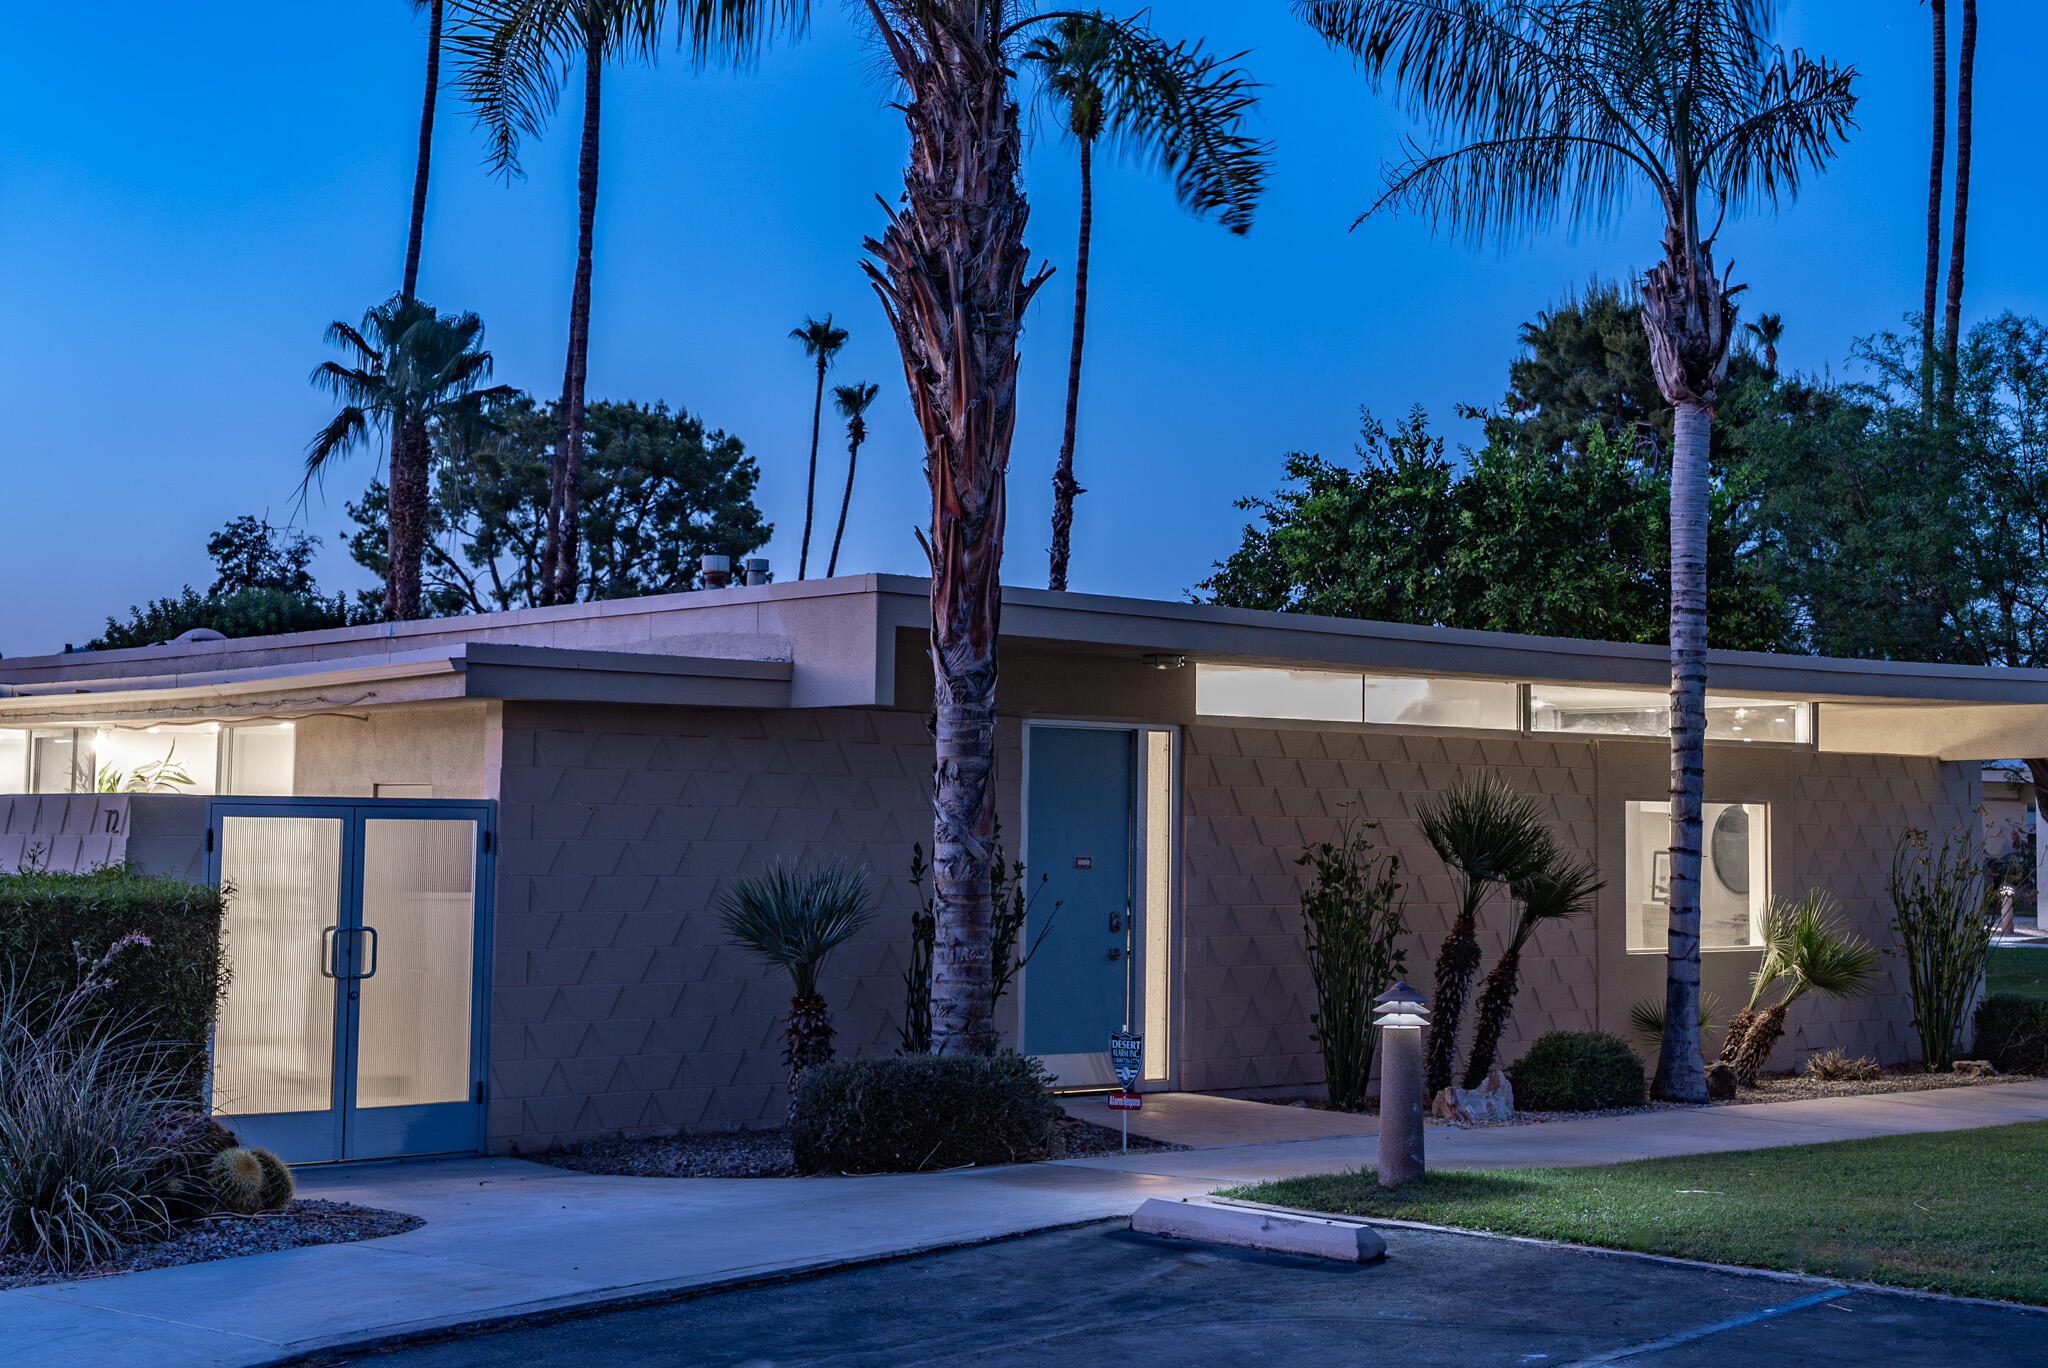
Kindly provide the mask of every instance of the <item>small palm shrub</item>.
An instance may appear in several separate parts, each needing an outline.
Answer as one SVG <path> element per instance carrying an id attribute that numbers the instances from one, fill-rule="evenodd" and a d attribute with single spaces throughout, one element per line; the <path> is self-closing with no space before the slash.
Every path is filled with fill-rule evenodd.
<path id="1" fill-rule="evenodd" d="M 1877 974 L 1876 950 L 1842 925 L 1834 899 L 1824 891 L 1814 890 L 1797 903 L 1773 902 L 1762 923 L 1764 954 L 1752 978 L 1753 992 L 1749 1006 L 1731 1022 L 1729 1041 L 1723 1045 L 1722 1060 L 1731 1064 L 1739 1082 L 1753 1087 L 1762 1068 L 1783 1035 L 1791 1005 L 1810 991 L 1844 1000 L 1868 993 Z M 1780 982 L 1787 986 L 1777 1002 L 1758 1010 L 1765 993 Z"/>
<path id="2" fill-rule="evenodd" d="M 1853 1057 L 1838 1049 L 1831 1049 L 1814 1054 L 1808 1059 L 1805 1070 L 1808 1076 L 1825 1081 L 1870 1081 L 1881 1077 L 1881 1069 L 1875 1060 L 1867 1057 Z"/>
<path id="3" fill-rule="evenodd" d="M 1551 1031 L 1538 1038 L 1523 1056 L 1506 1070 L 1518 1108 L 1564 1111 L 1609 1109 L 1643 1104 L 1646 1096 L 1646 1076 L 1641 1062 L 1620 1037 L 1604 1032 Z"/>
<path id="4" fill-rule="evenodd" d="M 1050 1157 L 1059 1107 L 1049 1090 L 1050 1077 L 1038 1061 L 1009 1050 L 989 1056 L 908 1054 L 825 1063 L 805 1071 L 797 1081 L 791 1111 L 791 1143 L 797 1169 L 805 1174 L 911 1172 L 1037 1160 Z"/>
<path id="5" fill-rule="evenodd" d="M 1973 1053 L 1990 1061 L 2001 1073 L 2048 1074 L 2048 1002 L 2001 994 L 1987 997 L 1976 1010 Z"/>
<path id="6" fill-rule="evenodd" d="M 818 977 L 829 952 L 856 934 L 867 922 L 873 897 L 868 871 L 833 860 L 811 869 L 797 869 L 778 861 L 762 873 L 736 879 L 722 902 L 722 924 L 728 938 L 752 951 L 762 962 L 790 973 L 793 987 L 784 1058 L 793 1080 L 805 1069 L 830 1060 L 834 1051 L 830 1009 L 818 990 Z"/>
<path id="7" fill-rule="evenodd" d="M 1314 868 L 1314 876 L 1301 895 L 1306 952 L 1318 1003 L 1311 1017 L 1313 1035 L 1323 1059 L 1327 1097 L 1333 1107 L 1361 1109 L 1367 1100 L 1379 1032 L 1373 1024 L 1374 997 L 1406 974 L 1406 952 L 1396 944 L 1405 933 L 1398 855 L 1376 853 L 1369 836 L 1374 824 L 1347 818 L 1337 840 L 1307 848 L 1296 862 Z"/>
<path id="8" fill-rule="evenodd" d="M 1643 998 L 1630 1007 L 1630 1030 L 1651 1051 L 1659 1050 L 1665 1030 L 1666 1000 L 1663 995 Z M 1698 1025 L 1703 1039 L 1720 1009 L 1720 999 L 1713 993 L 1702 993 L 1698 1000 Z"/>

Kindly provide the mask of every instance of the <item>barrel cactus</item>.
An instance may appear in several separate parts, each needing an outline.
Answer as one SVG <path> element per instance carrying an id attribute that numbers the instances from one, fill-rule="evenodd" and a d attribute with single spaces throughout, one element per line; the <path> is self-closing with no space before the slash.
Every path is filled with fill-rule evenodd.
<path id="1" fill-rule="evenodd" d="M 288 1166 L 268 1149 L 237 1146 L 218 1153 L 210 1167 L 209 1176 L 222 1207 L 235 1213 L 250 1214 L 281 1210 L 290 1203 L 295 1192 L 295 1181 Z"/>

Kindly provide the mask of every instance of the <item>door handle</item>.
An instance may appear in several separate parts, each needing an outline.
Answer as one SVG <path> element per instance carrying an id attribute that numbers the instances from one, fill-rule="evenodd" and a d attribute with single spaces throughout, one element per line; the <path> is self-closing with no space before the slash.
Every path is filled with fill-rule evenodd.
<path id="1" fill-rule="evenodd" d="M 336 956 L 338 950 L 338 940 L 335 934 L 339 928 L 334 924 L 322 929 L 320 971 L 323 977 L 332 979 L 339 977 Z"/>
<path id="2" fill-rule="evenodd" d="M 358 928 L 359 934 L 366 934 L 369 938 L 369 967 L 367 972 L 359 972 L 353 976 L 358 980 L 366 980 L 375 976 L 377 971 L 379 944 L 377 929 L 366 925 Z"/>

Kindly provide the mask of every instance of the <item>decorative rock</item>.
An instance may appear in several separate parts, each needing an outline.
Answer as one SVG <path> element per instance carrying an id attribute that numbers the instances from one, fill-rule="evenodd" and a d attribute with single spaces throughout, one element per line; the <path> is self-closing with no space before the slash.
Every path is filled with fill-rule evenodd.
<path id="1" fill-rule="evenodd" d="M 1468 1125 L 1512 1120 L 1515 1114 L 1513 1087 L 1496 1067 L 1489 1074 L 1484 1084 L 1478 1089 L 1447 1088 L 1440 1091 L 1431 1102 L 1431 1114 L 1455 1124 Z"/>
<path id="2" fill-rule="evenodd" d="M 1968 1060 L 1958 1059 L 1953 1062 L 1952 1068 L 1955 1073 L 1975 1077 L 1990 1077 L 1998 1075 L 1998 1070 L 1987 1060 Z"/>
<path id="3" fill-rule="evenodd" d="M 1384 1256 L 1386 1247 L 1382 1237 L 1362 1221 L 1204 1197 L 1175 1201 L 1151 1197 L 1133 1214 L 1131 1228 L 1136 1232 L 1316 1257 L 1347 1262 L 1371 1262 Z"/>
<path id="4" fill-rule="evenodd" d="M 1707 1093 L 1710 1098 L 1725 1099 L 1734 1097 L 1737 1089 L 1737 1076 L 1732 1066 L 1722 1062 L 1717 1062 L 1708 1067 L 1705 1077 Z"/>

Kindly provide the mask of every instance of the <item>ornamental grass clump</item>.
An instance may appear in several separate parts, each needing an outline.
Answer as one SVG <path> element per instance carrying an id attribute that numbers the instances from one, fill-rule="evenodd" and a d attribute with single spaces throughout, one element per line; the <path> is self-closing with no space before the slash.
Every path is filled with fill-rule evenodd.
<path id="1" fill-rule="evenodd" d="M 1337 841 L 1309 847 L 1295 862 L 1314 868 L 1314 876 L 1301 895 L 1306 952 L 1318 1002 L 1311 1016 L 1312 1034 L 1323 1058 L 1327 1098 L 1334 1107 L 1355 1111 L 1366 1103 L 1379 1033 L 1373 1022 L 1374 996 L 1406 974 L 1406 951 L 1395 944 L 1405 933 L 1398 855 L 1377 853 L 1368 835 L 1375 825 L 1351 817 L 1344 822 Z"/>
<path id="2" fill-rule="evenodd" d="M 1995 890 L 1986 875 L 1981 853 L 1968 835 L 1953 833 L 1934 846 L 1925 830 L 1909 829 L 1896 849 L 1888 884 L 1892 928 L 1898 943 L 1892 952 L 1903 959 L 1923 1066 L 1931 1071 L 1946 1070 L 1952 1062 L 1972 1003 L 1981 985 L 1997 915 Z"/>
<path id="3" fill-rule="evenodd" d="M 767 964 L 789 972 L 793 986 L 784 1057 L 793 1082 L 807 1068 L 830 1061 L 834 1052 L 830 1009 L 818 989 L 819 975 L 828 953 L 858 933 L 867 922 L 874 893 L 865 867 L 849 867 L 835 859 L 805 870 L 778 861 L 761 873 L 736 879 L 723 900 L 721 918 L 726 935 Z"/>

